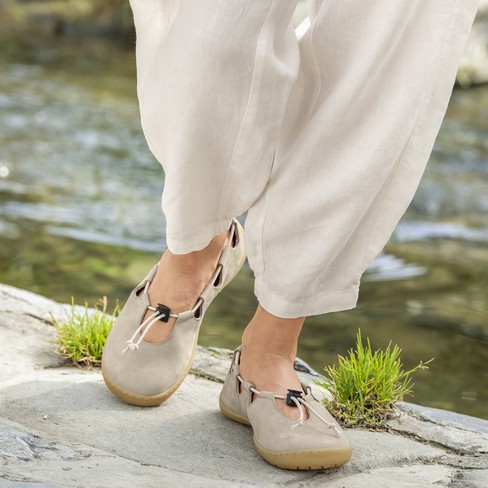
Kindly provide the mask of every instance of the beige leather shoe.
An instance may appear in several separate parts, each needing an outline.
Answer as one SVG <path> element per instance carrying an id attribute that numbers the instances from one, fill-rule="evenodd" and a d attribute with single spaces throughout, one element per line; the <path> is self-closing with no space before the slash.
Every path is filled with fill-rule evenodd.
<path id="1" fill-rule="evenodd" d="M 167 306 L 160 304 L 156 307 L 149 305 L 148 289 L 157 271 L 157 263 L 150 271 L 141 283 L 133 290 L 115 323 L 107 339 L 102 356 L 102 372 L 104 380 L 108 387 L 117 397 L 130 404 L 141 406 L 152 406 L 159 405 L 175 392 L 190 370 L 196 348 L 200 326 L 206 310 L 215 297 L 237 274 L 245 261 L 244 232 L 239 222 L 234 218 L 231 224 L 229 242 L 223 250 L 214 274 L 201 293 L 193 309 L 174 314 Z M 145 333 L 159 320 L 167 322 L 170 316 L 176 318 L 171 334 L 161 342 L 151 343 L 144 340 Z M 142 322 L 148 308 L 154 312 Z"/>
<path id="2" fill-rule="evenodd" d="M 313 396 L 310 385 L 301 383 L 305 394 L 289 389 L 287 397 L 270 392 L 256 390 L 253 385 L 242 378 L 239 373 L 240 347 L 235 350 L 231 366 L 219 398 L 219 405 L 222 413 L 233 420 L 253 426 L 253 440 L 258 452 L 266 461 L 278 467 L 288 469 L 316 469 L 329 468 L 342 465 L 351 459 L 352 450 L 347 436 L 321 402 Z M 276 405 L 276 399 L 286 400 L 287 404 L 296 406 L 299 410 L 299 417 L 297 421 L 284 414 Z M 308 410 L 308 420 L 304 415 L 304 409 Z"/>

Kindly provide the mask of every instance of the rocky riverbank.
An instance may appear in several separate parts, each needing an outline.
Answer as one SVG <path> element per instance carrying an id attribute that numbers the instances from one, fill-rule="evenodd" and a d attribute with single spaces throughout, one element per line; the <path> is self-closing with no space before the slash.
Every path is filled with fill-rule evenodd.
<path id="1" fill-rule="evenodd" d="M 228 350 L 199 347 L 193 370 L 176 393 L 160 407 L 146 409 L 124 405 L 105 389 L 99 370 L 88 371 L 66 366 L 53 352 L 54 331 L 48 316 L 62 314 L 65 307 L 38 295 L 5 285 L 0 285 L 0 342 L 2 350 L 0 364 L 0 488 L 35 486 L 45 488 L 84 487 L 230 487 L 273 486 L 347 488 L 386 487 L 405 488 L 422 487 L 479 488 L 488 486 L 488 421 L 406 403 L 401 405 L 402 417 L 390 423 L 391 432 L 374 432 L 358 429 L 348 430 L 353 446 L 353 457 L 350 463 L 338 469 L 314 472 L 283 471 L 269 465 L 258 456 L 253 446 L 251 429 L 224 418 L 218 410 L 218 396 L 229 362 Z M 302 363 L 303 375 L 311 378 L 315 374 Z"/>

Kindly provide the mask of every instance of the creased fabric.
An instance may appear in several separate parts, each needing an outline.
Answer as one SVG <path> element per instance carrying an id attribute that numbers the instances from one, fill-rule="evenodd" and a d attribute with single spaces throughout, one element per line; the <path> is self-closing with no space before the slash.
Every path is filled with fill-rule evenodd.
<path id="1" fill-rule="evenodd" d="M 161 205 L 167 221 L 167 245 L 172 252 L 185 253 L 204 248 L 215 234 L 226 231 L 232 218 L 248 211 L 245 226 L 249 264 L 255 275 L 255 293 L 263 308 L 280 317 L 308 316 L 353 308 L 357 301 L 361 275 L 387 241 L 413 197 L 429 157 L 448 104 L 460 59 L 478 6 L 479 0 L 310 0 L 310 28 L 298 39 L 291 23 L 297 0 L 131 0 L 137 35 L 136 52 L 141 123 L 149 147 L 163 167 L 166 176 Z"/>

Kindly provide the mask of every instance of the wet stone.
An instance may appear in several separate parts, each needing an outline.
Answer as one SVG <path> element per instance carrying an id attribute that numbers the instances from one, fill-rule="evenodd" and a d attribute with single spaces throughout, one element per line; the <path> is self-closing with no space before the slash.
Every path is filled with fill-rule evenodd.
<path id="1" fill-rule="evenodd" d="M 90 456 L 89 452 L 82 450 L 76 450 L 72 448 L 55 442 L 42 440 L 15 428 L 6 425 L 0 424 L 0 458 L 22 461 L 32 461 L 33 459 L 48 460 L 66 460 L 83 459 Z"/>
<path id="2" fill-rule="evenodd" d="M 28 461 L 34 458 L 34 452 L 36 448 L 34 439 L 30 436 L 22 432 L 4 425 L 0 425 L 0 457 L 5 458 L 11 458 L 23 461 Z"/>

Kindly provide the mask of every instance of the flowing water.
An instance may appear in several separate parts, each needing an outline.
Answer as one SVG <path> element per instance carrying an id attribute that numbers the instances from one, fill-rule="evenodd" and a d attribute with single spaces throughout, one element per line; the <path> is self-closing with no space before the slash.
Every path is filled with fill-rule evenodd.
<path id="1" fill-rule="evenodd" d="M 164 221 L 159 204 L 164 175 L 147 148 L 140 129 L 135 91 L 133 51 L 99 41 L 60 40 L 53 42 L 25 39 L 0 44 L 0 282 L 30 289 L 60 301 L 95 302 L 105 294 L 113 304 L 124 299 L 157 258 L 164 245 Z M 455 92 L 426 173 L 414 200 L 385 249 L 364 276 L 358 308 L 350 311 L 307 318 L 298 354 L 319 371 L 353 346 L 358 327 L 371 340 L 373 347 L 384 347 L 390 340 L 402 347 L 402 358 L 406 368 L 434 356 L 430 369 L 415 375 L 414 402 L 488 418 L 488 116 L 488 86 Z M 256 304 L 252 289 L 252 274 L 247 266 L 209 309 L 201 335 L 201 344 L 235 348 Z"/>

